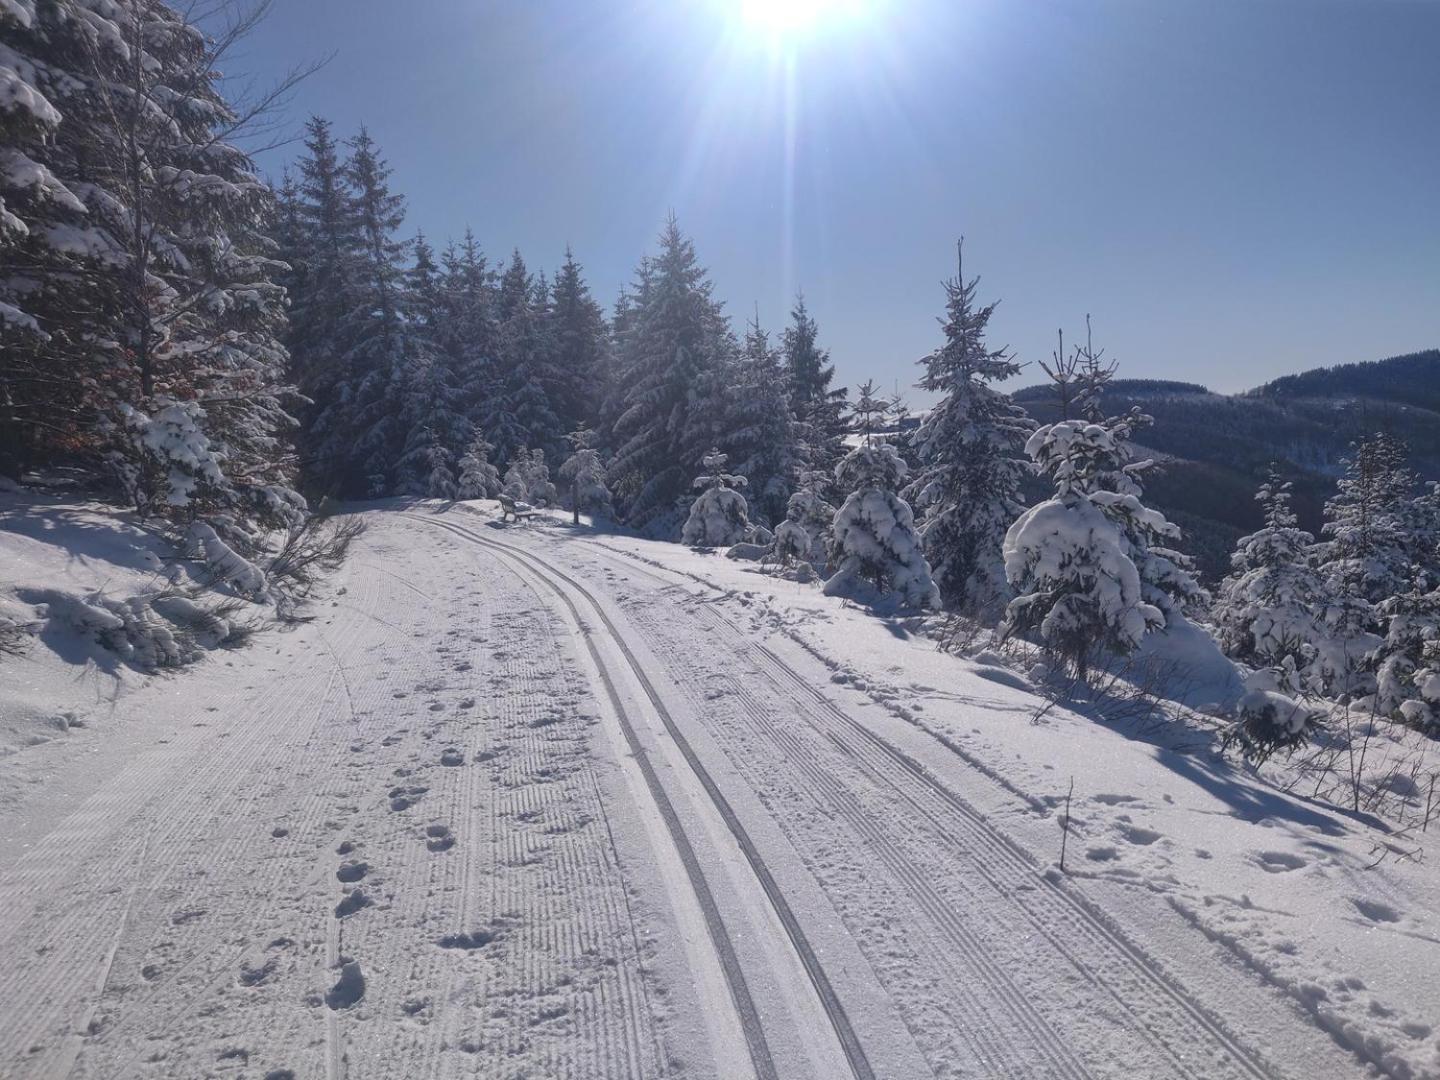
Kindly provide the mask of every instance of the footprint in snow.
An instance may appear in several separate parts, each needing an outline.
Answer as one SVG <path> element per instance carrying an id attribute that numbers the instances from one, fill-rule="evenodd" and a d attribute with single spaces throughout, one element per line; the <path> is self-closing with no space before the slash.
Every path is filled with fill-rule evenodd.
<path id="1" fill-rule="evenodd" d="M 1089 848 L 1086 853 L 1086 857 L 1092 861 L 1099 862 L 1106 862 L 1114 860 L 1118 857 L 1118 852 L 1116 848 L 1112 846 L 1107 845 Z"/>
<path id="2" fill-rule="evenodd" d="M 363 998 L 365 991 L 365 981 L 358 961 L 347 961 L 342 964 L 338 980 L 325 996 L 325 1003 L 332 1011 L 352 1007 Z"/>
<path id="3" fill-rule="evenodd" d="M 1395 909 L 1383 903 L 1356 898 L 1352 898 L 1351 902 L 1363 917 L 1375 922 L 1394 923 L 1400 921 L 1400 915 Z"/>
<path id="4" fill-rule="evenodd" d="M 1272 873 L 1282 873 L 1301 868 L 1309 864 L 1306 859 L 1293 854 L 1284 852 L 1265 851 L 1257 854 L 1258 861 L 1263 870 Z"/>
<path id="5" fill-rule="evenodd" d="M 336 907 L 334 912 L 337 919 L 344 919 L 371 905 L 373 901 L 358 887 L 349 892 Z"/>
<path id="6" fill-rule="evenodd" d="M 405 810 L 419 802 L 421 797 L 428 791 L 427 787 L 419 785 L 412 785 L 392 788 L 388 794 L 390 810 L 398 812 Z"/>
<path id="7" fill-rule="evenodd" d="M 425 831 L 426 837 L 426 846 L 429 851 L 439 852 L 448 850 L 455 845 L 455 840 L 449 827 L 438 823 L 427 826 Z"/>
<path id="8" fill-rule="evenodd" d="M 1162 838 L 1162 834 L 1151 830 L 1127 824 L 1120 829 L 1121 835 L 1127 842 L 1141 846 L 1149 846 Z"/>
<path id="9" fill-rule="evenodd" d="M 457 749 L 451 748 L 442 752 L 440 759 L 441 766 L 454 767 L 463 766 L 465 759 L 463 752 Z"/>
<path id="10" fill-rule="evenodd" d="M 368 874 L 370 867 L 365 861 L 354 860 L 343 863 L 336 871 L 336 877 L 340 882 L 348 884 L 358 882 Z"/>
<path id="11" fill-rule="evenodd" d="M 1122 794 L 1111 794 L 1103 793 L 1091 796 L 1091 801 L 1113 806 L 1129 803 L 1137 801 L 1136 797 L 1132 795 Z"/>

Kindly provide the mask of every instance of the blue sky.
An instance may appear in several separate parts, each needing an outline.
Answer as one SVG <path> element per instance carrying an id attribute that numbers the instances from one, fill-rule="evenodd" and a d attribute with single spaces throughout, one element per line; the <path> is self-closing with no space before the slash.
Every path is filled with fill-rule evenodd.
<path id="1" fill-rule="evenodd" d="M 1074 335 L 1092 312 L 1098 340 L 1130 376 L 1179 378 L 1231 392 L 1309 366 L 1370 359 L 1440 345 L 1440 0 L 858 0 L 778 42 L 742 10 L 751 0 L 282 0 L 230 69 L 265 78 L 333 50 L 335 59 L 300 87 L 291 105 L 296 123 L 319 112 L 347 134 L 364 122 L 392 161 L 395 186 L 409 198 L 409 225 L 441 241 L 472 225 L 493 260 L 518 246 L 533 267 L 554 268 L 570 243 L 607 308 L 673 207 L 737 323 L 758 308 L 763 325 L 778 331 L 795 288 L 803 288 L 845 382 L 914 383 L 914 361 L 937 343 L 942 279 L 954 272 L 954 238 L 965 234 L 967 271 L 982 275 L 982 297 L 1002 299 L 992 337 L 1013 347 L 1033 379 L 1062 325 Z M 262 164 L 276 176 L 294 146 L 264 154 Z"/>

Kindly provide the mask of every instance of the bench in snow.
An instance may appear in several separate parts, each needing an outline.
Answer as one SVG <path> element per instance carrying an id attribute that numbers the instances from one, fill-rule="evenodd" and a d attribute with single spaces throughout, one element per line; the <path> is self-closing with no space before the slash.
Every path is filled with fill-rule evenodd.
<path id="1" fill-rule="evenodd" d="M 498 497 L 502 512 L 501 521 L 511 518 L 518 522 L 520 519 L 535 515 L 535 509 L 527 504 L 517 501 L 502 493 Z"/>

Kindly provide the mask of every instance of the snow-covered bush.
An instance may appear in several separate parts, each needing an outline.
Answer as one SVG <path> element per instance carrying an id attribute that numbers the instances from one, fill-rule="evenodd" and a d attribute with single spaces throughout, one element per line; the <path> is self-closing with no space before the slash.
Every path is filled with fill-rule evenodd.
<path id="1" fill-rule="evenodd" d="M 572 508 L 577 513 L 584 511 L 594 516 L 608 518 L 613 516 L 612 496 L 605 482 L 606 469 L 601 459 L 599 451 L 590 445 L 594 433 L 581 429 L 569 436 L 573 447 L 572 455 L 561 465 L 560 474 L 566 485 Z"/>
<path id="2" fill-rule="evenodd" d="M 891 591 L 908 607 L 939 608 L 940 597 L 914 525 L 912 509 L 897 493 L 908 469 L 893 446 L 881 443 L 854 448 L 837 466 L 836 477 L 841 489 L 851 492 L 833 520 L 832 557 L 838 568 L 825 585 L 826 595 L 844 595 L 854 590 L 859 581 L 868 582 L 882 591 Z"/>
<path id="3" fill-rule="evenodd" d="M 222 539 L 213 526 L 203 522 L 195 522 L 189 530 L 190 549 L 189 554 L 204 563 L 213 575 L 215 583 L 232 587 L 243 596 L 261 603 L 268 600 L 268 584 L 265 573 L 256 565 L 248 560 Z"/>
<path id="4" fill-rule="evenodd" d="M 1293 660 L 1287 659 L 1281 666 L 1256 670 L 1246 681 L 1246 692 L 1236 705 L 1236 721 L 1223 737 L 1222 748 L 1237 746 L 1245 758 L 1257 764 L 1262 763 L 1277 752 L 1290 752 L 1309 741 L 1324 719 L 1325 711 L 1292 695 L 1297 678 Z"/>
<path id="5" fill-rule="evenodd" d="M 1368 658 L 1376 679 L 1374 709 L 1379 715 L 1391 717 L 1421 729 L 1440 727 L 1440 589 L 1426 592 L 1421 587 L 1413 587 L 1405 593 L 1384 602 L 1378 608 L 1387 621 L 1387 632 L 1383 642 Z"/>
<path id="6" fill-rule="evenodd" d="M 1327 584 L 1309 560 L 1315 537 L 1297 527 L 1297 519 L 1290 507 L 1290 485 L 1273 472 L 1255 496 L 1265 509 L 1265 527 L 1241 539 L 1231 559 L 1234 572 L 1222 582 L 1212 613 L 1224 649 L 1231 657 L 1260 666 L 1274 666 L 1288 657 L 1302 667 L 1310 658 L 1306 650 L 1321 632 L 1316 615 L 1326 607 Z"/>
<path id="7" fill-rule="evenodd" d="M 785 524 L 801 529 L 807 537 L 802 557 L 818 569 L 823 569 L 827 561 L 836 509 L 825 499 L 824 492 L 832 479 L 825 474 L 814 470 L 801 473 L 799 489 L 788 499 Z M 779 540 L 779 528 L 775 534 Z M 798 536 L 792 537 L 798 543 Z"/>
<path id="8" fill-rule="evenodd" d="M 1139 476 L 1152 463 L 1133 460 L 1128 441 L 1134 426 L 1149 419 L 1133 411 L 1130 415 L 1096 422 L 1069 420 L 1039 428 L 1027 442 L 1026 452 L 1055 484 L 1056 496 L 1026 511 L 1008 530 L 1004 550 L 1006 576 L 1017 594 L 1006 610 L 1007 632 L 1036 633 L 1042 642 L 1084 679 L 1097 656 L 1107 652 L 1128 656 L 1148 632 L 1165 627 L 1167 615 L 1205 596 L 1189 570 L 1189 559 L 1165 545 L 1179 538 L 1179 530 L 1160 514 L 1142 503 Z"/>
<path id="9" fill-rule="evenodd" d="M 775 532 L 773 548 L 773 554 L 782 566 L 789 566 L 797 562 L 809 560 L 811 545 L 809 533 L 797 522 L 788 518 L 779 524 Z"/>
<path id="10" fill-rule="evenodd" d="M 504 492 L 515 500 L 543 507 L 554 506 L 558 501 L 556 488 L 549 478 L 549 469 L 542 449 L 537 448 L 532 451 L 521 447 L 515 454 L 505 475 Z"/>
<path id="11" fill-rule="evenodd" d="M 728 456 L 713 448 L 702 460 L 707 472 L 694 480 L 694 486 L 704 490 L 691 506 L 682 530 L 682 543 L 694 547 L 729 547 L 744 540 L 750 528 L 746 500 L 738 489 L 746 485 L 746 478 L 725 472 Z"/>
<path id="12" fill-rule="evenodd" d="M 460 472 L 458 480 L 456 497 L 460 499 L 494 498 L 502 489 L 498 468 L 489 461 L 489 455 L 494 449 L 481 432 L 476 432 L 466 452 L 459 462 Z"/>

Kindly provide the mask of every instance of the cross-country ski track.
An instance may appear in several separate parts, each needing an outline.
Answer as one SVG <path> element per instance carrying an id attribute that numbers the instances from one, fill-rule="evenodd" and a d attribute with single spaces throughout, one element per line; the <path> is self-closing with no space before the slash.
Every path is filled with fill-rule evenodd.
<path id="1" fill-rule="evenodd" d="M 1053 814 L 927 731 L 840 682 L 804 643 L 737 608 L 714 584 L 596 537 L 536 523 L 505 527 L 470 508 L 421 503 L 362 511 L 368 528 L 314 620 L 174 678 L 157 678 L 113 704 L 103 753 L 57 755 L 46 783 L 0 806 L 0 1078 L 26 1078 L 650 1078 L 1174 1077 L 1185 1078 L 1366 1076 L 1368 1066 L 1143 886 L 1125 889 L 1123 916 L 1097 882 L 1061 875 L 1015 824 Z"/>

